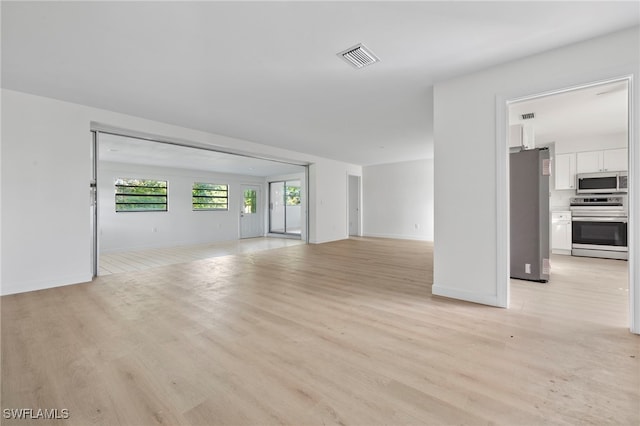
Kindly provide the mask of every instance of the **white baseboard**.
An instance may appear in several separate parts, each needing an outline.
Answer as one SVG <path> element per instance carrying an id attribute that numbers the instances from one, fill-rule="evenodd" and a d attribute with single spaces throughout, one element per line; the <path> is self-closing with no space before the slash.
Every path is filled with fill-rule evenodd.
<path id="1" fill-rule="evenodd" d="M 340 238 L 330 239 L 314 240 L 310 240 L 309 243 L 312 244 L 321 244 L 333 242 L 337 241 L 341 241 L 347 239 L 347 237 L 344 237 Z"/>
<path id="2" fill-rule="evenodd" d="M 432 287 L 432 294 L 435 295 L 460 300 L 497 307 L 503 307 L 499 305 L 497 295 L 493 294 L 482 294 L 470 292 L 463 290 L 438 286 L 434 284 Z"/>
<path id="3" fill-rule="evenodd" d="M 365 237 L 383 238 L 396 239 L 402 239 L 409 240 L 426 241 L 433 242 L 433 237 L 425 236 L 420 236 L 401 234 L 397 234 L 375 233 L 369 233 L 367 232 L 362 234 Z"/>
<path id="4" fill-rule="evenodd" d="M 9 285 L 3 283 L 0 289 L 0 294 L 2 296 L 27 292 L 40 290 L 76 284 L 89 282 L 93 279 L 90 274 L 77 275 L 45 280 L 36 280 L 18 283 L 13 283 Z"/>

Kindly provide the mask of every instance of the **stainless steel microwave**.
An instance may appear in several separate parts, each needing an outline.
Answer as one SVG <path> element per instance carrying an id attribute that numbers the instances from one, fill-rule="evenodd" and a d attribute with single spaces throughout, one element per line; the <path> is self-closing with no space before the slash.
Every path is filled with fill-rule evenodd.
<path id="1" fill-rule="evenodd" d="M 628 192 L 628 173 L 625 171 L 620 171 L 617 172 L 583 173 L 576 175 L 576 192 L 579 194 L 591 194 L 614 193 L 624 193 Z"/>

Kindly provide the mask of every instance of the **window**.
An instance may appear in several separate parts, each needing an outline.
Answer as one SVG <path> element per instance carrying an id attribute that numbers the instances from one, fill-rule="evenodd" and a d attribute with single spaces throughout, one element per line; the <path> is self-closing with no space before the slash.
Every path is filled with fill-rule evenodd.
<path id="1" fill-rule="evenodd" d="M 243 210 L 245 214 L 255 214 L 257 210 L 257 191 L 254 189 L 245 189 L 244 194 L 244 210 Z"/>
<path id="2" fill-rule="evenodd" d="M 131 212 L 154 211 L 167 211 L 167 181 L 118 178 L 115 182 L 115 206 L 116 212 Z"/>
<path id="3" fill-rule="evenodd" d="M 228 210 L 228 185 L 224 185 L 207 183 L 194 183 L 192 190 L 192 206 L 193 210 Z"/>
<path id="4" fill-rule="evenodd" d="M 300 199 L 300 186 L 299 182 L 287 182 L 286 191 L 286 206 L 295 206 L 300 205 L 301 200 Z"/>

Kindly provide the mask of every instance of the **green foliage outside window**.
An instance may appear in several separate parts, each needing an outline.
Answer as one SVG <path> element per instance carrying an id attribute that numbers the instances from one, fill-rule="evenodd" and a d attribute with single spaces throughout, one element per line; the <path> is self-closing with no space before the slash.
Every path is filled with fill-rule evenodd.
<path id="1" fill-rule="evenodd" d="M 228 185 L 224 185 L 207 183 L 194 183 L 192 189 L 192 206 L 193 210 L 228 210 Z"/>
<path id="2" fill-rule="evenodd" d="M 256 213 L 257 209 L 257 191 L 252 189 L 246 189 L 244 192 L 244 214 L 251 214 Z"/>
<path id="3" fill-rule="evenodd" d="M 115 182 L 115 206 L 116 212 L 131 212 L 154 211 L 167 211 L 167 181 L 163 181 L 144 179 L 136 179 L 118 178 Z"/>
<path id="4" fill-rule="evenodd" d="M 300 186 L 286 186 L 286 205 L 289 206 L 295 206 L 300 205 L 301 200 L 300 199 Z"/>

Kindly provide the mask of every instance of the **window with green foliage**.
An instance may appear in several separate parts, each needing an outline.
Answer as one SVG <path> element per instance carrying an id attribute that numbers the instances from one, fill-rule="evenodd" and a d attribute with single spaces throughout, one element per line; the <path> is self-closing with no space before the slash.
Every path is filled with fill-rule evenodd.
<path id="1" fill-rule="evenodd" d="M 295 206 L 300 205 L 301 200 L 300 199 L 300 186 L 287 185 L 286 188 L 286 205 L 289 206 Z"/>
<path id="2" fill-rule="evenodd" d="M 246 214 L 252 214 L 256 213 L 257 209 L 257 191 L 254 189 L 245 189 L 244 194 L 244 207 L 243 212 Z"/>
<path id="3" fill-rule="evenodd" d="M 192 189 L 192 202 L 193 210 L 228 210 L 228 185 L 224 185 L 208 183 L 194 183 Z"/>
<path id="4" fill-rule="evenodd" d="M 167 181 L 163 181 L 144 179 L 139 179 L 117 178 L 115 182 L 115 206 L 116 212 L 134 212 L 157 211 L 167 211 Z"/>

